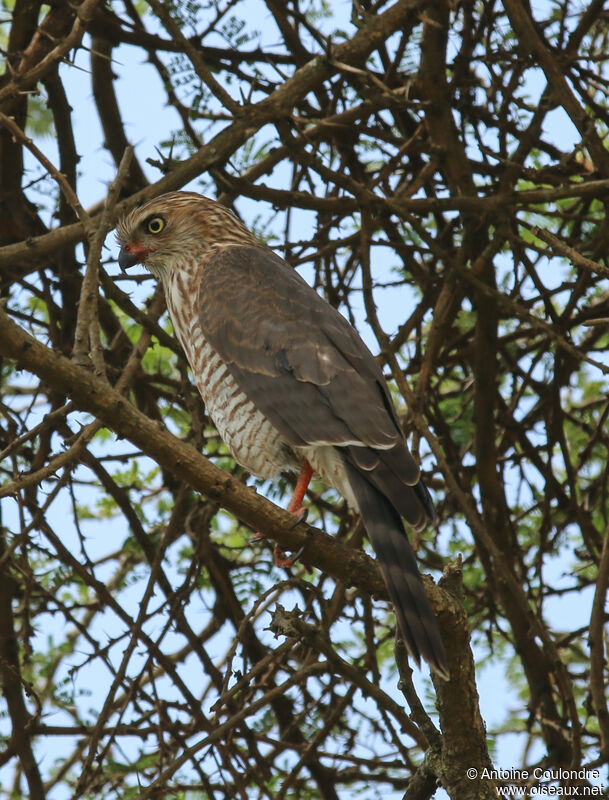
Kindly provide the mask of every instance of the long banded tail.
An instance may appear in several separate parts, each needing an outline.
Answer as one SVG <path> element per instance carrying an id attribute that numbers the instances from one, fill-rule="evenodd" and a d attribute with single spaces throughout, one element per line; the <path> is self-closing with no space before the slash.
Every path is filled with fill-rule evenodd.
<path id="1" fill-rule="evenodd" d="M 369 538 L 374 549 L 408 650 L 419 666 L 421 657 L 443 678 L 448 679 L 449 675 L 446 654 L 437 623 L 429 602 L 417 565 L 416 559 L 400 516 L 389 500 L 354 467 L 346 462 L 348 478 L 359 507 L 360 513 Z"/>

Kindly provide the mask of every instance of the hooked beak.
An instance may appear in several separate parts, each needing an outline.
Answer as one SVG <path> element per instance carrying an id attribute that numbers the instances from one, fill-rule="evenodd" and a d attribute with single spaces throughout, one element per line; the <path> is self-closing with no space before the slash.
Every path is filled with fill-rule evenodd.
<path id="1" fill-rule="evenodd" d="M 123 272 L 139 263 L 141 263 L 150 252 L 150 250 L 139 245 L 127 244 L 122 246 L 119 253 L 118 262 L 120 267 Z"/>

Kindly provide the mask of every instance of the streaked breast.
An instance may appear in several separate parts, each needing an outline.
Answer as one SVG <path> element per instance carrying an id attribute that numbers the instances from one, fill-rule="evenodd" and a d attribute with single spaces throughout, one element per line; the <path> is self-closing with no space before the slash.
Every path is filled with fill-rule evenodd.
<path id="1" fill-rule="evenodd" d="M 198 276 L 174 270 L 165 279 L 165 290 L 167 305 L 176 335 L 185 352 L 199 391 L 209 414 L 221 437 L 236 460 L 249 471 L 262 478 L 273 478 L 286 469 L 294 467 L 287 442 L 246 396 L 230 373 L 226 364 L 206 339 L 201 328 L 196 306 Z"/>

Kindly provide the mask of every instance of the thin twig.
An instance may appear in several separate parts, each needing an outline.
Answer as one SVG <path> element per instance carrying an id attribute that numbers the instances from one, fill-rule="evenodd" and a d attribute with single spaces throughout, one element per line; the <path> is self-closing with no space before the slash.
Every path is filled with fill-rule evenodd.
<path id="1" fill-rule="evenodd" d="M 58 184 L 68 203 L 72 208 L 80 221 L 86 225 L 90 219 L 89 215 L 81 205 L 75 192 L 64 174 L 59 171 L 54 165 L 33 142 L 16 123 L 14 119 L 0 112 L 0 123 L 9 130 L 12 135 L 14 140 L 24 145 Z"/>
<path id="2" fill-rule="evenodd" d="M 86 271 L 82 282 L 74 342 L 73 357 L 77 363 L 85 366 L 88 362 L 87 354 L 89 350 L 96 373 L 101 376 L 105 376 L 105 366 L 103 358 L 103 347 L 100 340 L 98 314 L 99 266 L 99 262 L 104 241 L 115 220 L 116 206 L 120 191 L 126 179 L 134 154 L 133 148 L 129 145 L 125 150 L 115 178 L 109 187 L 100 220 L 90 218 L 86 220 L 87 235 L 89 242 Z"/>
<path id="3" fill-rule="evenodd" d="M 590 622 L 589 637 L 591 655 L 590 674 L 590 687 L 592 699 L 598 722 L 601 743 L 600 752 L 605 761 L 609 760 L 609 713 L 604 676 L 606 660 L 604 641 L 606 634 L 606 614 L 605 609 L 609 584 L 609 531 L 606 530 L 597 575 L 595 592 Z"/>

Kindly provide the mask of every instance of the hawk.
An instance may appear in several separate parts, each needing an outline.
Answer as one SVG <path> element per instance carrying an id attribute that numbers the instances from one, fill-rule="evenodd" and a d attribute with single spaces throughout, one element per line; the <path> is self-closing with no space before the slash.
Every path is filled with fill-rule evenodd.
<path id="1" fill-rule="evenodd" d="M 433 504 L 405 441 L 382 370 L 355 330 L 338 311 L 323 300 L 287 263 L 259 241 L 227 208 L 194 192 L 174 192 L 160 196 L 129 213 L 118 225 L 119 263 L 123 270 L 141 263 L 162 283 L 174 331 L 186 354 L 198 388 L 212 420 L 235 459 L 252 474 L 271 480 L 286 470 L 301 473 L 288 510 L 297 514 L 313 472 L 339 491 L 351 507 L 359 512 L 376 555 L 408 649 L 418 665 L 422 656 L 441 677 L 448 677 L 446 654 L 402 520 L 418 530 L 433 516 Z M 281 552 L 276 550 L 276 563 L 286 565 Z"/>

